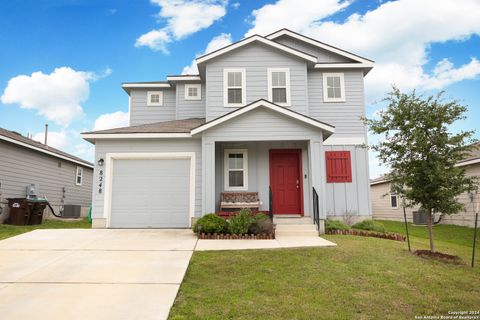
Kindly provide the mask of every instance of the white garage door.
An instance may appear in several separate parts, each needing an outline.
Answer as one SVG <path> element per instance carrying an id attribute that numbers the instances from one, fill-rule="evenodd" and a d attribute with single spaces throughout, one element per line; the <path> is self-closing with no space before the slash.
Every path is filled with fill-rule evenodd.
<path id="1" fill-rule="evenodd" d="M 111 219 L 110 227 L 115 228 L 189 228 L 190 186 L 190 159 L 113 159 L 112 186 Z"/>

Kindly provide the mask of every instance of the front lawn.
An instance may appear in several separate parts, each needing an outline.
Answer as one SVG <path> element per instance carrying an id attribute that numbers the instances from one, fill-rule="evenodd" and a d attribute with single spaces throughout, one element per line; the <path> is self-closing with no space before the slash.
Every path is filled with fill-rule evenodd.
<path id="1" fill-rule="evenodd" d="M 44 220 L 41 225 L 23 226 L 19 226 L 3 224 L 0 224 L 0 240 L 14 236 L 37 229 L 55 229 L 78 228 L 91 228 L 91 224 L 89 223 L 88 218 L 86 218 L 79 220 Z"/>
<path id="2" fill-rule="evenodd" d="M 449 226 L 435 226 L 438 249 L 443 252 L 459 255 L 468 264 L 457 265 L 420 258 L 408 253 L 406 243 L 389 240 L 351 236 L 332 235 L 324 237 L 336 243 L 339 247 L 319 248 L 210 252 L 195 252 L 170 315 L 170 319 L 414 319 L 415 315 L 447 315 L 448 311 L 480 310 L 480 261 L 474 270 L 468 266 L 469 259 L 468 235 L 473 229 Z M 420 227 L 412 227 L 412 245 L 414 249 L 428 249 L 428 241 L 423 234 L 427 229 Z M 402 232 L 400 223 L 384 223 L 388 231 Z"/>

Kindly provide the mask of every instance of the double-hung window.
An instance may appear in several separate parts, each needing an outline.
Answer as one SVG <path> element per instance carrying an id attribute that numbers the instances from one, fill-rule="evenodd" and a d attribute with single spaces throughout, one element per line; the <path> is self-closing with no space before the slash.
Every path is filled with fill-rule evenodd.
<path id="1" fill-rule="evenodd" d="M 81 186 L 83 181 L 83 168 L 78 166 L 76 168 L 75 183 L 77 186 Z"/>
<path id="2" fill-rule="evenodd" d="M 324 102 L 345 102 L 345 96 L 344 73 L 323 73 L 323 88 Z"/>
<path id="3" fill-rule="evenodd" d="M 269 68 L 267 74 L 268 72 L 268 100 L 274 103 L 284 106 L 291 106 L 290 95 L 290 76 L 288 68 Z"/>
<path id="4" fill-rule="evenodd" d="M 243 191 L 248 190 L 248 153 L 246 149 L 226 149 L 224 156 L 225 156 L 224 163 L 224 173 L 225 177 L 224 182 L 226 191 Z"/>
<path id="5" fill-rule="evenodd" d="M 246 99 L 246 74 L 245 69 L 224 69 L 224 105 L 232 107 L 239 107 L 245 105 Z"/>
<path id="6" fill-rule="evenodd" d="M 148 91 L 147 94 L 147 106 L 162 106 L 163 104 L 163 92 L 161 91 Z"/>
<path id="7" fill-rule="evenodd" d="M 397 209 L 399 207 L 398 204 L 398 195 L 394 193 L 391 193 L 390 196 L 390 202 L 391 208 Z"/>

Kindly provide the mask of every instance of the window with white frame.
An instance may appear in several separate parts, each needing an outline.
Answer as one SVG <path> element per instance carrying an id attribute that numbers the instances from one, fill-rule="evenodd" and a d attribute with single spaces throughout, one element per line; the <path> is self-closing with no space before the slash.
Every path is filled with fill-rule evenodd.
<path id="1" fill-rule="evenodd" d="M 78 166 L 76 168 L 75 183 L 77 186 L 81 186 L 83 181 L 83 168 Z"/>
<path id="2" fill-rule="evenodd" d="M 345 101 L 345 96 L 344 73 L 323 73 L 323 84 L 324 102 L 341 102 Z"/>
<path id="3" fill-rule="evenodd" d="M 243 191 L 248 190 L 248 153 L 246 149 L 226 149 L 225 152 L 224 170 L 225 182 L 225 191 Z"/>
<path id="4" fill-rule="evenodd" d="M 390 202 L 391 208 L 396 208 L 394 209 L 398 208 L 398 195 L 397 195 L 393 193 L 391 194 L 390 195 Z"/>
<path id="5" fill-rule="evenodd" d="M 246 95 L 246 75 L 245 69 L 224 69 L 224 105 L 226 106 L 237 107 L 245 105 Z"/>
<path id="6" fill-rule="evenodd" d="M 284 106 L 290 106 L 290 74 L 288 68 L 268 68 L 268 100 L 274 103 Z"/>
<path id="7" fill-rule="evenodd" d="M 185 87 L 185 100 L 201 100 L 201 84 L 186 84 Z"/>
<path id="8" fill-rule="evenodd" d="M 148 91 L 147 94 L 147 105 L 150 106 L 162 106 L 163 104 L 163 92 L 161 91 Z"/>

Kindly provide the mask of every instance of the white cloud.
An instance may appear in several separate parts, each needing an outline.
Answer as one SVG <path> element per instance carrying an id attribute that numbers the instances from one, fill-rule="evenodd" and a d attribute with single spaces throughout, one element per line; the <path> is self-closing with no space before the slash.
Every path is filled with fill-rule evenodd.
<path id="1" fill-rule="evenodd" d="M 296 1 L 281 0 L 273 4 L 265 6 L 253 12 L 253 26 L 246 34 L 258 33 L 267 34 L 284 26 L 317 39 L 376 60 L 376 66 L 366 78 L 367 101 L 371 101 L 380 98 L 394 84 L 404 90 L 417 89 L 438 89 L 453 83 L 478 76 L 480 73 L 478 60 L 473 57 L 469 63 L 459 67 L 454 67 L 449 60 L 440 61 L 440 65 L 431 73 L 423 69 L 428 60 L 428 50 L 431 43 L 441 43 L 452 40 L 462 41 L 474 34 L 480 34 L 480 0 L 445 0 L 441 1 L 429 0 L 402 0 L 387 2 L 364 14 L 352 14 L 343 22 L 321 21 L 325 18 L 345 8 L 350 3 L 330 0 L 315 9 L 311 5 L 304 8 L 296 8 Z M 277 17 L 292 17 L 289 19 L 281 19 Z"/>
<path id="2" fill-rule="evenodd" d="M 83 110 L 81 104 L 86 101 L 89 95 L 89 83 L 110 75 L 111 69 L 108 68 L 103 72 L 99 74 L 92 72 L 76 71 L 69 67 L 61 67 L 55 69 L 52 73 L 46 74 L 40 71 L 32 73 L 31 75 L 19 75 L 10 79 L 0 99 L 3 104 L 18 104 L 21 108 L 35 110 L 47 119 L 63 126 L 67 126 L 75 119 L 83 116 Z"/>
<path id="3" fill-rule="evenodd" d="M 49 131 L 47 137 L 47 145 L 61 150 L 68 146 L 69 144 L 69 135 L 67 131 L 63 130 L 59 131 Z M 40 132 L 33 135 L 32 139 L 39 142 L 44 143 L 45 139 L 44 140 L 45 136 L 44 132 Z"/>
<path id="4" fill-rule="evenodd" d="M 208 27 L 226 14 L 227 0 L 196 0 L 192 1 L 182 0 L 151 0 L 152 4 L 159 6 L 160 10 L 157 16 L 161 21 L 166 20 L 166 26 L 158 29 L 152 30 L 140 36 L 136 41 L 135 47 L 146 46 L 153 50 L 160 51 L 168 54 L 167 44 L 174 40 L 179 40 Z"/>
<path id="5" fill-rule="evenodd" d="M 206 48 L 202 53 L 198 54 L 197 53 L 197 57 L 211 52 L 219 49 L 228 45 L 232 43 L 231 34 L 229 34 L 223 33 L 215 37 L 208 43 Z M 193 60 L 189 66 L 185 66 L 183 69 L 182 74 L 198 74 L 198 70 L 195 59 L 193 59 Z"/>
<path id="6" fill-rule="evenodd" d="M 75 145 L 74 148 L 73 154 L 78 157 L 82 158 L 88 161 L 93 161 L 95 150 L 94 145 L 91 144 L 86 142 L 82 142 L 80 143 Z"/>
<path id="7" fill-rule="evenodd" d="M 129 118 L 129 112 L 118 111 L 117 112 L 104 114 L 100 115 L 95 121 L 94 127 L 94 131 L 128 126 Z"/>

